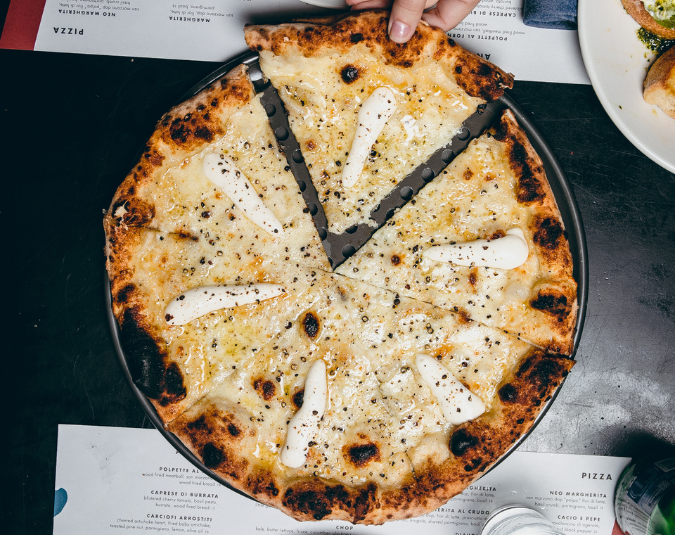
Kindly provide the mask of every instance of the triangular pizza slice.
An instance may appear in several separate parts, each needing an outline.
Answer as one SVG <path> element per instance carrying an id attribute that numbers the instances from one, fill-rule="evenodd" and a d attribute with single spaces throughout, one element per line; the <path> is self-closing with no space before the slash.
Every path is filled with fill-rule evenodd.
<path id="1" fill-rule="evenodd" d="M 465 121 L 479 106 L 500 96 L 513 81 L 511 76 L 483 59 L 463 49 L 439 30 L 422 23 L 408 44 L 396 44 L 387 38 L 388 13 L 382 10 L 347 15 L 324 21 L 288 23 L 277 26 L 246 26 L 246 39 L 250 48 L 260 54 L 260 67 L 278 91 L 286 108 L 291 128 L 298 142 L 328 220 L 329 231 L 339 234 L 357 223 L 368 223 L 370 213 L 395 185 L 439 149 L 447 145 Z"/>
<path id="2" fill-rule="evenodd" d="M 455 456 L 449 447 L 453 433 L 466 422 L 498 418 L 502 407 L 497 390 L 516 368 L 535 353 L 532 346 L 505 333 L 442 310 L 348 278 L 333 277 L 326 292 L 259 351 L 251 355 L 194 406 L 169 424 L 169 429 L 178 435 L 209 468 L 262 502 L 276 506 L 295 517 L 313 521 L 327 516 L 357 522 L 383 522 L 393 512 L 383 505 L 398 500 L 403 492 L 411 492 L 406 505 L 414 515 L 420 480 Z M 451 489 L 460 480 L 479 475 L 477 470 L 439 474 L 439 484 Z M 444 371 L 438 379 L 432 379 L 420 369 L 420 354 Z M 530 426 L 532 414 L 518 425 L 524 429 Z M 510 439 L 496 449 L 501 454 L 510 443 Z M 447 390 L 445 383 L 453 380 L 454 391 Z M 439 395 L 437 382 L 447 391 Z M 498 456 L 484 459 L 491 464 Z"/>
<path id="3" fill-rule="evenodd" d="M 181 105 L 174 108 L 161 119 L 140 161 L 119 188 L 106 217 L 106 225 L 112 228 L 129 226 L 150 228 L 201 241 L 209 248 L 229 257 L 239 256 L 274 258 L 281 262 L 295 260 L 309 266 L 327 268 L 329 264 L 311 216 L 284 156 L 279 150 L 259 97 L 255 96 L 246 68 L 237 68 Z"/>
<path id="4" fill-rule="evenodd" d="M 506 111 L 493 129 L 471 143 L 446 170 L 426 186 L 398 212 L 351 258 L 338 268 L 338 272 L 439 306 L 494 327 L 506 330 L 550 351 L 570 354 L 577 313 L 576 284 L 572 274 L 572 259 L 563 223 L 540 160 L 510 111 Z"/>
<path id="5" fill-rule="evenodd" d="M 275 335 L 293 321 L 329 288 L 330 277 L 320 270 L 307 269 L 296 262 L 277 263 L 263 257 L 243 262 L 229 256 L 220 255 L 206 243 L 154 230 L 132 227 L 116 227 L 110 230 L 107 252 L 114 314 L 119 324 L 121 341 L 134 382 L 150 398 L 163 421 L 170 421 L 236 370 L 236 366 L 269 343 Z"/>

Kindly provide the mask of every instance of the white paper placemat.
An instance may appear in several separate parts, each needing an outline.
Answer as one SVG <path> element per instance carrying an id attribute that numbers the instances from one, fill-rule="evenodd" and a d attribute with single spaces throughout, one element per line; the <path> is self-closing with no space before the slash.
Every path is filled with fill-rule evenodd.
<path id="1" fill-rule="evenodd" d="M 205 4 L 183 3 L 177 0 L 12 0 L 0 43 L 0 47 L 31 49 L 43 51 L 210 61 L 226 61 L 247 50 L 242 31 L 245 24 L 291 19 L 296 16 L 327 11 L 297 0 L 211 0 Z M 456 41 L 515 75 L 518 80 L 578 83 L 589 83 L 582 60 L 576 31 L 541 29 L 524 26 L 522 19 L 522 0 L 482 0 L 470 15 L 455 29 L 447 33 Z"/>
<path id="2" fill-rule="evenodd" d="M 190 464 L 156 430 L 103 427 L 60 425 L 58 441 L 54 535 L 120 534 L 124 532 L 218 534 L 222 533 L 284 535 L 343 533 L 385 535 L 476 535 L 489 512 L 502 505 L 511 503 L 535 506 L 569 535 L 611 535 L 615 520 L 612 505 L 615 485 L 622 470 L 629 462 L 628 458 L 516 452 L 464 492 L 434 512 L 418 518 L 375 526 L 353 526 L 345 522 L 325 521 L 310 523 L 297 522 L 275 509 L 259 504 L 218 484 Z"/>

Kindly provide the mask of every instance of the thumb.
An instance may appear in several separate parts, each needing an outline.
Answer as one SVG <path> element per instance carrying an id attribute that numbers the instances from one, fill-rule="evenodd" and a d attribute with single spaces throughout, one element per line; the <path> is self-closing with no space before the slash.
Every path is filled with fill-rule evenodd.
<path id="1" fill-rule="evenodd" d="M 411 37 L 416 29 L 426 5 L 426 0 L 395 0 L 393 4 L 389 21 L 389 28 L 388 30 L 390 38 L 395 42 L 400 43 L 406 43 Z M 435 3 L 431 0 L 430 4 Z"/>

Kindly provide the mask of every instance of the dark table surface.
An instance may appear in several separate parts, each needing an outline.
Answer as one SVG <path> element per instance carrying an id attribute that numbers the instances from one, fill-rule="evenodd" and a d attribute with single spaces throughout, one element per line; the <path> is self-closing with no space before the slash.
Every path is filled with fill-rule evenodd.
<path id="1" fill-rule="evenodd" d="M 51 533 L 58 424 L 152 427 L 121 372 L 108 327 L 104 297 L 103 212 L 161 115 L 188 89 L 219 65 L 211 63 L 61 54 L 0 50 L 1 175 L 0 220 L 4 234 L 2 270 L 9 310 L 3 323 L 2 354 L 10 425 L 2 444 L 8 444 L 1 504 L 2 533 Z M 528 112 L 556 154 L 573 186 L 586 229 L 590 277 L 588 313 L 575 367 L 551 409 L 521 447 L 524 451 L 630 456 L 665 448 L 675 437 L 675 176 L 652 162 L 631 145 L 608 118 L 590 86 L 518 82 L 510 95 Z"/>

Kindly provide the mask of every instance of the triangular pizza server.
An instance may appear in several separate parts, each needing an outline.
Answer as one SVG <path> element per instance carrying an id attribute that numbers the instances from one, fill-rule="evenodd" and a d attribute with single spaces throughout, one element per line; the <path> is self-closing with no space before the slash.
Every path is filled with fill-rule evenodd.
<path id="1" fill-rule="evenodd" d="M 299 145 L 290 128 L 282 101 L 276 90 L 263 74 L 259 66 L 257 54 L 252 53 L 241 62 L 248 66 L 250 78 L 265 110 L 280 149 L 285 153 L 289 167 L 297 182 L 321 239 L 332 268 L 335 269 L 367 242 L 376 231 L 383 226 L 396 210 L 401 208 L 429 182 L 441 172 L 455 157 L 463 151 L 472 139 L 481 135 L 498 117 L 507 105 L 499 100 L 480 106 L 478 110 L 464 122 L 462 128 L 447 145 L 434 153 L 427 161 L 416 168 L 393 188 L 390 192 L 370 214 L 371 225 L 362 223 L 351 227 L 341 234 L 336 234 L 328 231 L 327 219 L 306 165 Z"/>

